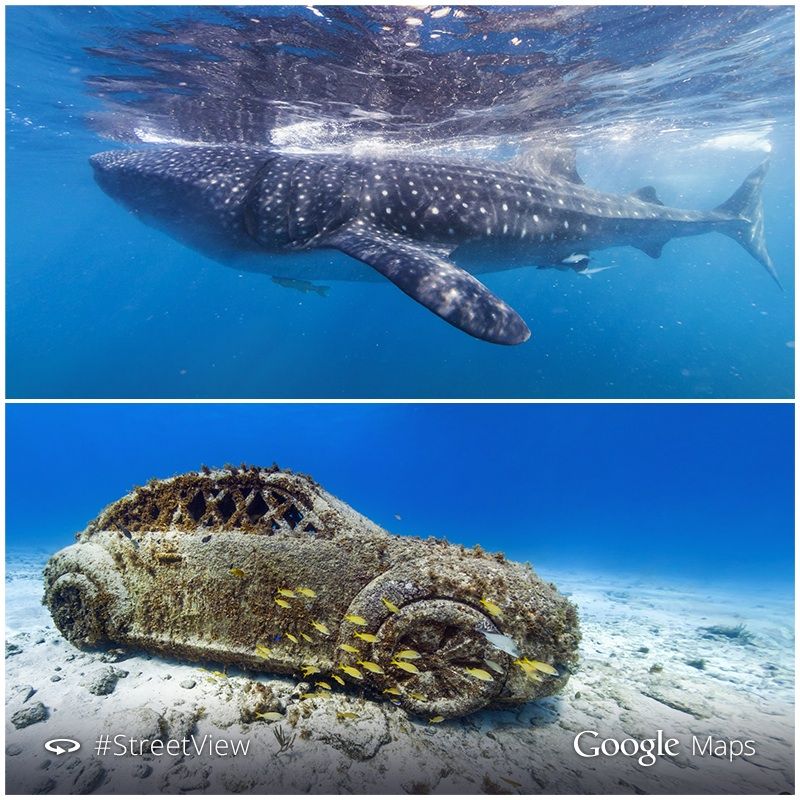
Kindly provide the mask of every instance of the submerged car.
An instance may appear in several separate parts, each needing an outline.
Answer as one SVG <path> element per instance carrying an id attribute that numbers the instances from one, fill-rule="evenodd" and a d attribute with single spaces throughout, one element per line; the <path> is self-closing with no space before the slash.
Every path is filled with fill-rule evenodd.
<path id="1" fill-rule="evenodd" d="M 340 690 L 350 687 L 396 702 L 412 713 L 452 718 L 489 706 L 516 704 L 552 694 L 563 687 L 576 663 L 579 631 L 575 607 L 529 567 L 480 549 L 453 545 L 439 539 L 391 535 L 324 490 L 310 477 L 276 468 L 232 468 L 187 473 L 165 480 L 154 480 L 110 505 L 77 536 L 77 542 L 55 554 L 45 567 L 45 602 L 64 637 L 80 648 L 122 646 L 196 661 L 219 662 L 261 672 L 298 675 Z"/>

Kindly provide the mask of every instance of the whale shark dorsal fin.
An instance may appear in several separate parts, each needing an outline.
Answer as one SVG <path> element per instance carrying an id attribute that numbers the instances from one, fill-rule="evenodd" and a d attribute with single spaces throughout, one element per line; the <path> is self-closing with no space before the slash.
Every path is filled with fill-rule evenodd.
<path id="1" fill-rule="evenodd" d="M 508 164 L 517 171 L 527 173 L 543 173 L 555 175 L 576 184 L 583 184 L 583 180 L 577 171 L 575 150 L 565 146 L 555 146 L 547 145 L 525 150 L 509 160 Z"/>
<path id="2" fill-rule="evenodd" d="M 631 196 L 639 200 L 650 203 L 663 206 L 664 204 L 658 197 L 654 187 L 648 185 L 634 191 Z"/>
<path id="3" fill-rule="evenodd" d="M 375 226 L 364 220 L 356 220 L 321 240 L 319 246 L 335 248 L 367 264 L 388 279 L 405 293 L 452 325 L 477 338 L 500 344 L 519 344 L 530 338 L 530 331 L 520 316 L 474 277 L 445 258 L 440 249 L 428 247 L 411 239 Z"/>

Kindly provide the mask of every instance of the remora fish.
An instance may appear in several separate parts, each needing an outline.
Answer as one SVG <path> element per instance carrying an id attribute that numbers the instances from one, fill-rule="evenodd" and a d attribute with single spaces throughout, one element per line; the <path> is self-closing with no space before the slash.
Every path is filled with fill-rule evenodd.
<path id="1" fill-rule="evenodd" d="M 765 244 L 761 190 L 768 162 L 755 169 L 727 201 L 708 212 L 666 208 L 649 185 L 625 197 L 587 188 L 575 170 L 573 154 L 548 147 L 518 163 L 380 160 L 326 155 L 289 155 L 258 147 L 225 145 L 188 146 L 99 153 L 91 158 L 98 183 L 110 195 L 147 221 L 209 256 L 238 268 L 286 274 L 286 265 L 270 263 L 263 254 L 333 248 L 363 262 L 441 318 L 473 336 L 495 343 L 514 344 L 527 340 L 531 333 L 521 317 L 457 262 L 477 273 L 526 265 L 563 268 L 572 254 L 629 244 L 657 259 L 669 239 L 718 231 L 736 240 L 778 280 Z M 366 279 L 364 268 L 314 259 L 293 269 L 296 280 Z"/>
<path id="2" fill-rule="evenodd" d="M 305 294 L 314 293 L 327 298 L 330 287 L 326 286 L 317 285 L 309 281 L 295 279 L 277 276 L 272 276 L 272 282 L 283 287 L 295 290 Z"/>

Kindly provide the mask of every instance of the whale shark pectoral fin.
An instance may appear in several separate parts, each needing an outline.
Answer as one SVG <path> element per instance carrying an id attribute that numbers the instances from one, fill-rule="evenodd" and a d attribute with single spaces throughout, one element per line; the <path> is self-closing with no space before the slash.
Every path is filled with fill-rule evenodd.
<path id="1" fill-rule="evenodd" d="M 335 248 L 367 264 L 392 282 L 405 293 L 452 325 L 477 338 L 500 344 L 519 344 L 531 337 L 528 327 L 519 315 L 475 278 L 432 249 L 410 239 L 358 221 L 354 224 L 340 229 L 321 241 L 320 245 Z"/>

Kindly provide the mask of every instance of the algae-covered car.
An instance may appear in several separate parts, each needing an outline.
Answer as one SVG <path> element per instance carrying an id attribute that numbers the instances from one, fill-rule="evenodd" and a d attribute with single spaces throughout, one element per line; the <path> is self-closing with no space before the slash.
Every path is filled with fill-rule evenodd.
<path id="1" fill-rule="evenodd" d="M 575 607 L 527 566 L 506 560 L 504 556 L 430 539 L 392 535 L 335 498 L 306 476 L 273 468 L 244 467 L 194 473 L 151 482 L 107 507 L 69 546 L 54 555 L 45 568 L 45 601 L 59 630 L 78 647 L 124 646 L 197 661 L 216 662 L 264 672 L 301 675 L 320 690 L 352 688 L 399 703 L 412 713 L 446 717 L 462 715 L 490 705 L 516 704 L 554 693 L 565 684 L 577 658 L 578 626 Z"/>

